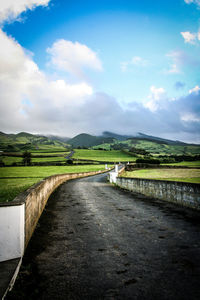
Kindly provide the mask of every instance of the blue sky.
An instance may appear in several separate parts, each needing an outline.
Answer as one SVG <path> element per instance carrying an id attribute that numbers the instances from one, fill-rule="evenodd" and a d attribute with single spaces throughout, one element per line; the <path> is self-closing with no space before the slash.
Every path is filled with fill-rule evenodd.
<path id="1" fill-rule="evenodd" d="M 140 1 L 112 0 L 103 1 L 53 0 L 11 0 L 0 8 L 0 15 L 2 42 L 4 49 L 0 50 L 1 58 L 0 65 L 2 72 L 0 79 L 1 130 L 7 132 L 27 131 L 37 133 L 49 133 L 70 136 L 83 132 L 98 134 L 105 130 L 110 130 L 127 134 L 139 132 L 192 142 L 200 142 L 200 87 L 200 0 L 153 1 L 147 0 Z"/>

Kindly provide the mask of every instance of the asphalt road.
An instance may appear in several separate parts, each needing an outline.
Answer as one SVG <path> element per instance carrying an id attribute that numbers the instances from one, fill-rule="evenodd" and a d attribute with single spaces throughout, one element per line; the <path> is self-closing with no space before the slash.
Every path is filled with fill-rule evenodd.
<path id="1" fill-rule="evenodd" d="M 13 291 L 8 295 L 7 299 L 117 299 L 128 299 L 163 300 L 167 299 L 200 300 L 200 213 L 173 205 L 120 190 L 105 182 L 105 174 L 92 177 L 65 182 L 50 198 L 36 230 L 26 252 L 20 274 Z"/>

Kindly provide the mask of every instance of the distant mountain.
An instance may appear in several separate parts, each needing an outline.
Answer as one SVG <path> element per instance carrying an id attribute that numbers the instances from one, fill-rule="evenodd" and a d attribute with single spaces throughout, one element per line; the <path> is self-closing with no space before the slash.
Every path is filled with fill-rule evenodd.
<path id="1" fill-rule="evenodd" d="M 175 141 L 158 137 L 148 135 L 138 132 L 139 133 L 134 133 L 131 135 L 120 135 L 112 132 L 106 131 L 104 131 L 102 136 L 113 138 L 118 139 L 116 140 L 124 141 L 128 139 L 136 139 L 143 140 L 156 141 L 164 144 L 177 145 L 187 145 L 187 143 L 182 142 L 178 141 Z"/>
<path id="2" fill-rule="evenodd" d="M 105 137 L 99 137 L 91 135 L 84 133 L 82 133 L 69 140 L 68 139 L 68 144 L 72 145 L 74 147 L 90 147 L 95 146 L 106 143 L 112 143 L 114 139 L 115 138 Z"/>
<path id="3" fill-rule="evenodd" d="M 106 131 L 100 136 L 96 136 L 85 133 L 82 133 L 70 139 L 65 137 L 37 135 L 29 133 L 23 132 L 16 134 L 7 134 L 0 131 L 0 151 L 11 152 L 16 152 L 28 150 L 31 151 L 35 150 L 48 151 L 65 151 L 68 147 L 79 148 L 77 147 L 87 148 L 94 147 L 98 148 L 119 150 L 124 149 L 128 151 L 135 148 L 144 150 L 150 153 L 158 154 L 162 153 L 170 155 L 174 154 L 181 155 L 185 154 L 190 155 L 200 154 L 200 145 L 189 144 L 181 142 L 148 135 L 138 132 L 131 135 L 122 135 L 112 132 Z"/>
<path id="4" fill-rule="evenodd" d="M 128 139 L 129 138 L 133 137 L 132 135 L 128 136 L 130 135 L 122 135 L 107 131 L 104 131 L 102 135 L 103 138 L 113 138 L 120 141 L 124 141 Z"/>
<path id="5" fill-rule="evenodd" d="M 65 137 L 54 135 L 47 135 L 48 138 L 52 140 L 64 142 L 66 142 L 72 138 L 66 137 Z"/>
<path id="6" fill-rule="evenodd" d="M 29 150 L 35 150 L 45 148 L 43 149 L 54 148 L 66 148 L 67 144 L 66 143 L 59 140 L 52 139 L 42 135 L 36 135 L 24 132 L 21 132 L 17 134 L 8 134 L 1 132 L 0 133 L 0 150 L 3 151 L 11 152 Z"/>

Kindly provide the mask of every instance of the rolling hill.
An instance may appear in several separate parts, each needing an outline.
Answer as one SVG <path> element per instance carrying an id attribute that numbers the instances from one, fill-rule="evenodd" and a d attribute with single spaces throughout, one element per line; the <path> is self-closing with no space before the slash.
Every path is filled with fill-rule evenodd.
<path id="1" fill-rule="evenodd" d="M 40 135 L 36 135 L 24 132 L 21 132 L 17 134 L 6 134 L 2 132 L 0 132 L 0 151 L 13 152 L 29 150 L 47 149 L 56 148 L 56 149 L 65 150 L 67 145 L 66 143 L 59 140 L 57 140 L 51 139 L 45 136 Z"/>
<path id="2" fill-rule="evenodd" d="M 122 135 L 106 131 L 100 136 L 96 136 L 85 133 L 81 133 L 70 139 L 65 137 L 53 136 L 36 135 L 24 132 L 16 134 L 7 134 L 0 131 L 0 151 L 13 152 L 21 152 L 26 150 L 37 151 L 41 150 L 46 152 L 51 151 L 64 151 L 68 148 L 89 148 L 94 149 L 117 150 L 123 150 L 135 153 L 139 153 L 138 149 L 145 150 L 147 153 L 155 155 L 200 155 L 200 145 L 189 144 L 178 141 L 170 140 L 148 135 L 141 133 L 135 133 L 132 135 Z"/>
<path id="3" fill-rule="evenodd" d="M 114 142 L 114 138 L 108 137 L 103 137 L 94 136 L 84 133 L 82 133 L 69 140 L 68 139 L 68 143 L 74 147 L 90 147 L 95 146 L 106 143 L 112 143 Z"/>

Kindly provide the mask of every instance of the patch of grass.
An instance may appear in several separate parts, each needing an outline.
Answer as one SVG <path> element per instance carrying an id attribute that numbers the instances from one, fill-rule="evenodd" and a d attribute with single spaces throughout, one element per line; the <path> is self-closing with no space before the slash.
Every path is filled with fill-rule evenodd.
<path id="1" fill-rule="evenodd" d="M 183 161 L 185 162 L 174 163 L 166 164 L 162 164 L 164 165 L 168 166 L 166 165 L 173 166 L 180 166 L 195 167 L 200 167 L 200 161 L 193 161 L 191 162 L 187 161 Z"/>
<path id="2" fill-rule="evenodd" d="M 0 202 L 6 202 L 11 201 L 20 193 L 24 191 L 37 182 L 43 179 L 41 178 L 17 178 L 11 179 L 13 178 L 9 178 L 1 179 L 0 177 Z"/>
<path id="3" fill-rule="evenodd" d="M 119 150 L 106 151 L 100 150 L 92 150 L 80 149 L 76 149 L 73 158 L 78 159 L 84 159 L 100 161 L 120 162 L 127 161 L 133 161 L 134 159 L 134 157 L 129 154 Z"/>
<path id="4" fill-rule="evenodd" d="M 167 169 L 145 169 L 137 170 L 129 172 L 127 171 L 120 175 L 123 177 L 141 178 L 148 179 L 167 180 L 174 181 L 189 182 L 196 183 L 200 183 L 200 169 L 183 169 L 185 168 L 177 169 L 169 169 L 165 168 Z"/>
<path id="5" fill-rule="evenodd" d="M 12 165 L 14 163 L 18 163 L 22 162 L 22 157 L 7 156 L 1 156 L 1 158 L 5 165 Z"/>
<path id="6" fill-rule="evenodd" d="M 54 157 L 46 157 L 40 158 L 42 157 L 36 158 L 36 157 L 31 159 L 31 160 L 33 163 L 36 162 L 63 162 L 61 161 L 66 162 L 66 158 L 64 157 L 58 157 L 52 156 Z"/>
<path id="7" fill-rule="evenodd" d="M 71 152 L 67 151 L 63 151 L 65 152 L 61 151 L 63 152 L 31 152 L 31 153 L 33 157 L 42 156 L 50 156 L 54 157 L 61 156 L 65 157 L 66 156 Z"/>
<path id="8" fill-rule="evenodd" d="M 14 177 L 19 178 L 26 178 L 24 177 L 33 178 L 42 178 L 50 176 L 56 174 L 72 173 L 85 172 L 96 171 L 105 169 L 105 165 L 85 165 L 79 166 L 45 166 L 15 167 L 6 167 L 0 168 L 0 178 L 6 178 L 4 177 L 10 178 Z"/>
<path id="9" fill-rule="evenodd" d="M 88 172 L 102 170 L 106 169 L 104 165 L 84 165 L 82 166 L 41 166 L 19 167 L 6 167 L 0 168 L 0 202 L 11 201 L 21 192 L 24 191 L 32 185 L 46 177 L 56 174 L 71 173 Z"/>
<path id="10" fill-rule="evenodd" d="M 32 157 L 31 161 L 34 163 L 35 162 L 66 162 L 66 158 L 65 157 L 71 152 L 66 152 L 66 151 L 64 152 L 35 152 L 37 153 L 32 152 Z M 15 153 L 15 156 L 13 153 L 13 156 L 0 156 L 0 157 L 6 166 L 12 165 L 14 163 L 18 163 L 22 162 L 22 157 L 17 157 Z M 17 154 L 20 156 L 22 156 L 23 152 Z M 42 156 L 43 157 L 38 157 L 38 156 Z M 48 157 L 45 157 L 46 156 Z"/>

